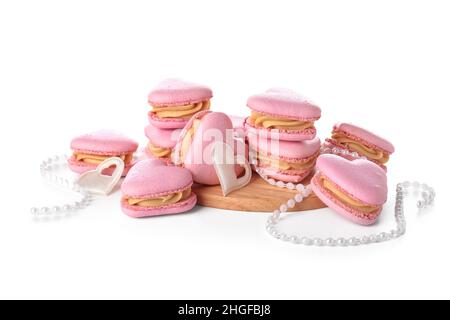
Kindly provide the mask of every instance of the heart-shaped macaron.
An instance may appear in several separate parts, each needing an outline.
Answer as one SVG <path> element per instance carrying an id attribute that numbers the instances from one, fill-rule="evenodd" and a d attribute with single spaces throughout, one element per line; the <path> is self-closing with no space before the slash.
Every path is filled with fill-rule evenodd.
<path id="1" fill-rule="evenodd" d="M 242 148 L 238 148 L 234 138 L 234 132 L 232 123 L 230 119 L 226 114 L 217 112 L 204 111 L 196 114 L 187 124 L 181 133 L 173 154 L 173 162 L 177 165 L 182 165 L 192 173 L 194 181 L 201 184 L 212 185 L 218 185 L 220 182 L 215 170 L 212 155 L 212 151 L 213 147 L 216 142 L 224 142 L 229 145 L 236 146 L 234 149 L 236 154 L 244 156 L 246 152 L 244 144 Z M 243 172 L 243 168 L 237 164 L 235 167 L 237 177 Z"/>
<path id="2" fill-rule="evenodd" d="M 395 149 L 395 147 L 387 140 L 365 129 L 349 123 L 338 123 L 333 126 L 332 136 L 326 140 L 325 146 L 329 148 L 334 148 L 343 149 L 348 152 L 340 155 L 351 160 L 360 157 L 364 157 L 380 166 L 387 171 L 386 165 Z"/>
<path id="3" fill-rule="evenodd" d="M 101 163 L 108 158 L 117 157 L 122 159 L 126 165 L 123 174 L 125 176 L 134 163 L 134 153 L 138 147 L 138 143 L 124 135 L 115 131 L 109 130 L 102 130 L 96 132 L 82 135 L 73 139 L 71 143 L 71 149 L 73 150 L 73 154 L 71 158 L 69 158 L 68 163 L 71 170 L 77 173 L 83 173 L 87 171 L 93 170 Z M 107 174 L 112 174 L 113 169 L 108 169 L 103 172 Z"/>
<path id="4" fill-rule="evenodd" d="M 196 195 L 190 190 L 193 182 L 191 173 L 186 169 L 180 167 L 168 166 L 162 161 L 158 159 L 151 159 L 139 162 L 131 169 L 121 186 L 122 194 L 121 206 L 124 213 L 134 218 L 172 214 L 185 212 L 190 210 L 195 206 L 197 199 Z"/>
<path id="5" fill-rule="evenodd" d="M 321 109 L 294 91 L 286 89 L 270 89 L 263 93 L 251 96 L 247 102 L 247 106 L 251 109 L 252 113 L 247 119 L 245 124 L 248 131 L 260 135 L 266 135 L 267 137 L 290 141 L 312 140 L 316 135 L 316 129 L 313 123 L 321 117 Z"/>
<path id="6" fill-rule="evenodd" d="M 371 161 L 360 159 L 351 161 L 335 155 L 321 155 L 318 159 L 316 165 L 317 171 L 312 180 L 312 188 L 316 195 L 329 207 L 354 222 L 364 225 L 370 225 L 376 222 L 387 199 L 387 179 L 385 171 L 380 167 Z"/>
<path id="7" fill-rule="evenodd" d="M 191 116 L 200 111 L 209 110 L 210 100 L 213 96 L 212 91 L 209 87 L 202 85 L 178 79 L 166 79 L 150 92 L 148 96 L 148 103 L 154 108 L 149 114 L 149 119 L 150 123 L 159 128 L 166 129 L 183 128 L 189 120 Z"/>

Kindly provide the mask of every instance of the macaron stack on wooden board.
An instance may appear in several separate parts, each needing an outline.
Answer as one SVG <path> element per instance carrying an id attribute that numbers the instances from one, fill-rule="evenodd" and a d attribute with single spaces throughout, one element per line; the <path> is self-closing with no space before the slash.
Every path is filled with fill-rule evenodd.
<path id="1" fill-rule="evenodd" d="M 148 102 L 152 109 L 148 112 L 149 126 L 145 129 L 145 133 L 149 140 L 149 144 L 145 151 L 150 158 L 160 158 L 166 162 L 171 164 L 171 154 L 176 143 L 179 134 L 192 117 L 199 112 L 209 110 L 211 103 L 210 101 L 213 96 L 212 90 L 207 86 L 186 81 L 179 79 L 166 79 L 154 88 L 148 95 Z"/>
<path id="2" fill-rule="evenodd" d="M 321 116 L 321 109 L 294 91 L 285 89 L 270 89 L 263 93 L 251 96 L 247 101 L 247 105 L 251 110 L 251 114 L 244 123 L 247 130 L 247 138 L 255 168 L 263 170 L 268 177 L 281 181 L 300 183 L 314 169 L 316 160 L 319 154 L 320 146 L 320 141 L 316 136 L 316 129 L 314 124 Z"/>

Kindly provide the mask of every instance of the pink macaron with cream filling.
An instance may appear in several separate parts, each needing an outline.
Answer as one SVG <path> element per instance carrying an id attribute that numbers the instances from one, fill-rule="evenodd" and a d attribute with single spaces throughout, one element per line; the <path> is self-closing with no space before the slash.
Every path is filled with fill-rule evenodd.
<path id="1" fill-rule="evenodd" d="M 163 129 L 172 129 L 183 128 L 194 114 L 201 111 L 209 110 L 210 106 L 210 100 L 213 95 L 212 90 L 206 86 L 178 79 L 166 79 L 160 83 L 157 87 L 150 92 L 148 96 L 148 103 L 153 107 L 149 114 L 149 121 L 156 127 Z"/>
<path id="2" fill-rule="evenodd" d="M 290 141 L 312 140 L 316 135 L 316 129 L 313 123 L 321 117 L 321 110 L 320 108 L 297 93 L 293 91 L 285 89 L 271 89 L 263 93 L 251 96 L 247 101 L 247 105 L 252 111 L 251 116 L 246 119 L 245 125 L 248 132 L 252 132 L 256 134 L 278 139 Z"/>
<path id="3" fill-rule="evenodd" d="M 384 169 L 386 169 L 385 165 L 388 162 L 391 155 L 395 150 L 394 146 L 387 140 L 367 130 L 352 124 L 344 123 L 339 123 L 334 125 L 331 138 L 326 139 L 327 146 L 331 148 L 335 147 L 349 151 L 342 156 L 348 159 L 353 159 L 361 157 L 365 157 L 369 160 L 374 162 L 379 165 Z"/>
<path id="4" fill-rule="evenodd" d="M 350 160 L 334 155 L 326 154 L 319 157 L 316 164 L 317 171 L 311 182 L 312 188 L 314 192 L 326 205 L 346 218 L 356 223 L 363 225 L 371 225 L 376 222 L 381 212 L 382 207 L 387 200 L 387 178 L 386 173 L 381 167 L 370 161 L 362 159 Z"/>
<path id="5" fill-rule="evenodd" d="M 73 154 L 68 160 L 69 169 L 79 174 L 96 169 L 98 165 L 108 158 L 117 157 L 121 158 L 125 164 L 125 169 L 123 175 L 126 175 L 134 163 L 134 154 L 138 148 L 138 143 L 122 134 L 111 130 L 103 130 L 88 134 L 85 134 L 75 138 L 71 142 L 71 149 L 73 150 Z M 110 168 L 105 171 L 105 174 L 111 174 L 114 169 Z"/>
<path id="6" fill-rule="evenodd" d="M 150 124 L 145 128 L 145 134 L 149 140 L 149 142 L 145 150 L 145 151 L 150 158 L 157 158 L 162 160 L 168 163 L 171 163 L 171 157 L 173 149 L 175 146 L 182 129 L 161 129 Z"/>
<path id="7" fill-rule="evenodd" d="M 299 183 L 313 171 L 316 160 L 319 154 L 321 143 L 319 138 L 315 138 L 311 140 L 297 141 L 289 141 L 268 139 L 264 136 L 259 136 L 249 133 L 248 138 L 249 146 L 256 160 L 256 168 L 260 169 L 264 175 L 274 179 L 286 182 Z"/>
<path id="8" fill-rule="evenodd" d="M 191 210 L 196 204 L 197 198 L 191 189 L 193 183 L 192 176 L 188 170 L 180 167 L 171 166 L 167 166 L 166 163 L 158 159 L 152 159 L 139 162 L 132 168 L 123 182 L 121 187 L 122 193 L 121 206 L 124 213 L 131 217 L 138 218 L 181 213 Z"/>
<path id="9" fill-rule="evenodd" d="M 235 153 L 245 156 L 246 149 L 244 143 L 240 144 L 234 138 L 234 132 L 232 123 L 229 117 L 224 113 L 204 111 L 197 114 L 190 120 L 181 133 L 173 154 L 173 162 L 186 168 L 192 173 L 194 182 L 207 185 L 218 185 L 220 182 L 215 170 L 212 158 L 212 150 L 215 142 L 225 142 L 230 145 L 233 145 Z M 244 171 L 242 166 L 236 165 L 236 175 L 238 176 Z"/>

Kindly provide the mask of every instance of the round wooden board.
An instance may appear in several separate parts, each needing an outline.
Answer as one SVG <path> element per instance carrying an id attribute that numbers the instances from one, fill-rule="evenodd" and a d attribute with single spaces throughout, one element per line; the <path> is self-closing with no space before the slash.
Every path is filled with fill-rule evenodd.
<path id="1" fill-rule="evenodd" d="M 238 211 L 261 212 L 271 212 L 295 196 L 296 191 L 277 187 L 270 185 L 256 174 L 254 174 L 250 183 L 245 187 L 231 193 L 226 197 L 224 197 L 220 186 L 215 186 L 193 185 L 193 191 L 197 194 L 198 200 L 198 205 L 221 209 Z M 312 194 L 301 202 L 296 204 L 296 206 L 288 211 L 301 211 L 317 209 L 326 207 L 325 204 L 312 193 Z M 310 176 L 301 183 L 309 185 Z"/>

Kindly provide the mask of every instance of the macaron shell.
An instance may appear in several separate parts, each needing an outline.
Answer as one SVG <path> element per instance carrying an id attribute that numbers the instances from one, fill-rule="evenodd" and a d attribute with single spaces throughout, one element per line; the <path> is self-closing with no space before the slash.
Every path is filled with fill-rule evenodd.
<path id="1" fill-rule="evenodd" d="M 144 160 L 136 164 L 129 172 L 121 187 L 122 193 L 126 196 L 136 198 L 158 197 L 159 196 L 181 191 L 192 185 L 192 177 L 189 171 L 183 168 L 172 166 L 167 166 L 160 160 L 150 159 L 152 160 Z"/>
<path id="2" fill-rule="evenodd" d="M 82 162 L 78 161 L 73 157 L 72 157 L 68 159 L 68 166 L 70 170 L 78 174 L 82 174 L 86 172 L 95 170 L 98 166 L 98 165 Z M 122 174 L 122 177 L 125 177 L 128 173 L 135 163 L 133 161 L 133 163 L 126 165 Z M 110 175 L 114 172 L 114 168 L 109 168 L 102 172 L 106 175 Z"/>
<path id="3" fill-rule="evenodd" d="M 262 173 L 270 178 L 288 183 L 289 182 L 295 183 L 299 183 L 309 176 L 313 169 L 311 169 L 307 170 L 302 173 L 294 174 L 284 174 L 281 172 L 270 168 L 256 167 L 261 170 Z"/>
<path id="4" fill-rule="evenodd" d="M 148 101 L 150 105 L 162 107 L 166 106 L 183 105 L 205 101 L 211 99 L 213 95 L 212 90 L 208 87 L 203 85 L 190 82 L 179 79 L 166 79 L 160 83 L 157 87 L 150 92 L 148 96 Z"/>
<path id="5" fill-rule="evenodd" d="M 197 197 L 193 192 L 190 197 L 184 201 L 170 205 L 166 206 L 158 207 L 146 207 L 130 206 L 123 198 L 121 201 L 121 207 L 123 212 L 127 215 L 134 218 L 140 218 L 157 216 L 174 214 L 183 213 L 191 210 L 196 205 L 197 201 Z"/>
<path id="6" fill-rule="evenodd" d="M 273 130 L 264 128 L 257 128 L 252 125 L 248 122 L 248 117 L 245 124 L 247 134 L 259 135 L 261 137 L 265 137 L 269 139 L 277 139 L 287 141 L 299 141 L 310 140 L 315 138 L 317 132 L 315 128 L 311 128 L 301 131 L 296 131 L 290 130 L 292 131 Z"/>
<path id="7" fill-rule="evenodd" d="M 250 147 L 255 150 L 274 157 L 281 159 L 285 159 L 298 160 L 309 157 L 317 153 L 321 147 L 321 143 L 319 138 L 314 138 L 310 140 L 298 141 L 291 141 L 268 139 L 266 137 L 253 134 L 254 133 L 249 133 L 247 136 Z"/>
<path id="8" fill-rule="evenodd" d="M 95 154 L 124 154 L 136 151 L 138 147 L 138 143 L 124 135 L 115 131 L 106 130 L 99 131 L 87 134 L 74 138 L 71 143 L 71 149 L 75 151 L 79 151 L 84 152 Z"/>
<path id="9" fill-rule="evenodd" d="M 321 114 L 321 109 L 317 106 L 307 100 L 299 94 L 291 90 L 278 88 L 276 89 L 270 89 L 264 93 L 251 96 L 247 101 L 247 106 L 251 109 L 255 111 L 279 117 L 284 117 L 303 120 L 316 120 L 320 118 Z"/>
<path id="10" fill-rule="evenodd" d="M 346 123 L 339 123 L 334 126 L 333 130 L 339 132 L 343 132 L 359 138 L 362 142 L 366 142 L 370 145 L 377 148 L 384 150 L 390 154 L 395 151 L 395 147 L 387 140 L 367 130 L 352 124 Z"/>
<path id="11" fill-rule="evenodd" d="M 188 123 L 189 119 L 170 118 L 166 118 L 162 119 L 158 117 L 151 111 L 148 114 L 149 119 L 149 123 L 155 127 L 162 129 L 181 129 Z"/>
<path id="12" fill-rule="evenodd" d="M 174 148 L 177 142 L 179 136 L 182 130 L 180 129 L 161 129 L 157 127 L 150 123 L 145 129 L 145 134 L 152 144 L 159 147 L 164 148 Z"/>
<path id="13" fill-rule="evenodd" d="M 368 205 L 381 205 L 385 203 L 387 199 L 387 179 L 386 172 L 376 164 L 367 160 L 358 159 L 351 161 L 335 155 L 325 154 L 317 158 L 316 167 L 321 173 L 331 181 L 357 199 Z"/>
<path id="14" fill-rule="evenodd" d="M 363 217 L 353 209 L 346 206 L 342 203 L 331 196 L 320 184 L 318 180 L 319 174 L 317 172 L 311 181 L 311 186 L 313 191 L 320 200 L 331 209 L 338 213 L 347 219 L 353 222 L 358 224 L 367 226 L 375 224 L 381 212 L 381 208 L 369 217 Z"/>

